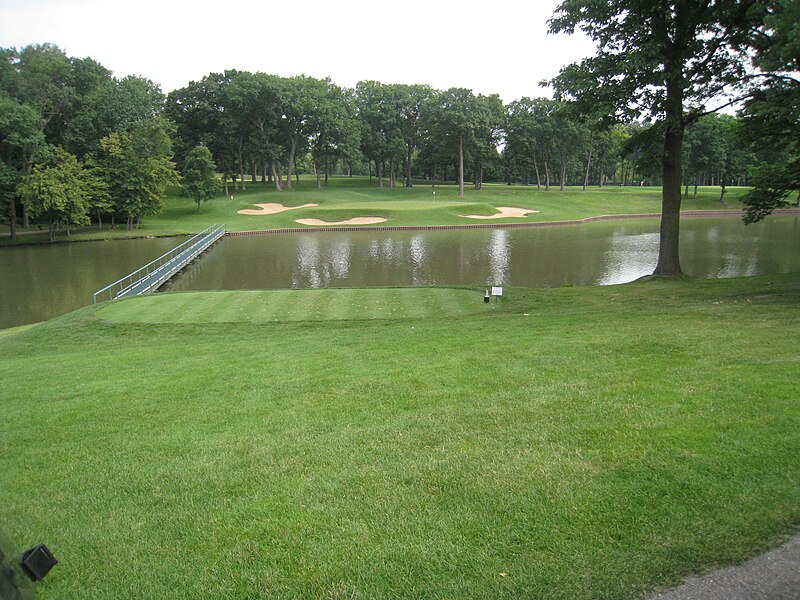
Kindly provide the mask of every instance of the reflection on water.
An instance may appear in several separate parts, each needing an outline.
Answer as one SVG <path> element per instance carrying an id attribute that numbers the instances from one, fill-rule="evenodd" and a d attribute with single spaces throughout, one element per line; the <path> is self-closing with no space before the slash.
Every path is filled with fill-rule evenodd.
<path id="1" fill-rule="evenodd" d="M 613 234 L 610 245 L 605 258 L 606 268 L 598 283 L 602 285 L 610 285 L 632 281 L 653 272 L 657 263 L 659 235 L 658 233 L 649 233 L 633 234 L 620 231 Z"/>
<path id="2" fill-rule="evenodd" d="M 493 230 L 489 246 L 489 274 L 485 282 L 487 285 L 503 285 L 507 280 L 508 269 L 511 261 L 510 234 L 510 230 L 506 229 Z"/>
<path id="3" fill-rule="evenodd" d="M 323 232 L 224 238 L 182 272 L 170 287 L 175 290 L 456 285 L 481 287 L 494 284 L 534 287 L 624 283 L 650 273 L 656 265 L 658 245 L 658 219 L 645 219 L 545 228 L 375 232 L 367 230 L 352 232 Z M 139 267 L 181 242 L 181 238 L 0 248 L 0 327 L 8 327 L 50 318 L 91 303 L 91 293 Z M 709 219 L 684 219 L 681 224 L 681 262 L 685 272 L 696 277 L 722 277 L 800 271 L 800 217 L 779 217 L 745 228 L 737 218 Z"/>
<path id="4" fill-rule="evenodd" d="M 211 252 L 201 258 L 173 286 L 177 290 L 439 285 L 513 285 L 533 287 L 626 283 L 652 272 L 658 259 L 658 219 L 644 219 L 561 227 L 521 229 L 490 229 L 459 231 L 327 232 L 224 238 Z M 686 219 L 682 222 L 681 259 L 684 272 L 699 277 L 724 277 L 800 270 L 800 218 L 783 217 L 745 228 L 738 219 Z M 262 268 L 252 268 L 257 259 Z"/>

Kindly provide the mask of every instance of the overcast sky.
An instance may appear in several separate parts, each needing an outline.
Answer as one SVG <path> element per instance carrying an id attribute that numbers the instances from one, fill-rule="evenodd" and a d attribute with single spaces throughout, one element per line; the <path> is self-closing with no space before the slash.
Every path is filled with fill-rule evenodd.
<path id="1" fill-rule="evenodd" d="M 94 58 L 120 78 L 130 74 L 144 76 L 158 83 L 166 93 L 210 73 L 232 68 L 287 76 L 301 74 L 322 78 L 328 76 L 339 85 L 353 87 L 359 80 L 372 79 L 387 83 L 426 83 L 438 89 L 465 87 L 484 94 L 498 93 L 506 102 L 523 97 L 549 94 L 537 84 L 556 75 L 562 66 L 593 53 L 595 46 L 581 34 L 548 36 L 546 23 L 560 0 L 468 0 L 460 1 L 422 0 L 378 1 L 342 0 L 304 0 L 277 2 L 270 0 L 189 1 L 179 0 L 0 0 L 0 47 L 20 47 L 33 43 L 53 42 L 72 56 Z"/>

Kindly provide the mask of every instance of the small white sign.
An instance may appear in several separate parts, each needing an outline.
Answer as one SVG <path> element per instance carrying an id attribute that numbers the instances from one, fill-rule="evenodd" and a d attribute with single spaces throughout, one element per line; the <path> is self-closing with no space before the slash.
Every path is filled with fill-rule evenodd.
<path id="1" fill-rule="evenodd" d="M 502 296 L 503 294 L 503 287 L 492 286 L 491 291 L 491 295 L 494 296 Z"/>

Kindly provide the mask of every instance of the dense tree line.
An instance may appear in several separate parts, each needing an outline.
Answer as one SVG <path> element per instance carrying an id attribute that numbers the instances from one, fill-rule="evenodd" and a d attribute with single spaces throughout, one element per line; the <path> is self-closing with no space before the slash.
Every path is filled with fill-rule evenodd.
<path id="1" fill-rule="evenodd" d="M 698 186 L 717 185 L 724 203 L 727 186 L 756 184 L 750 199 L 752 221 L 787 202 L 789 192 L 798 189 L 798 81 L 785 73 L 799 70 L 793 21 L 797 3 L 732 2 L 704 11 L 704 2 L 688 1 L 662 14 L 650 3 L 630 1 L 623 17 L 589 3 L 571 0 L 560 6 L 550 26 L 557 32 L 583 26 L 604 42 L 597 56 L 566 68 L 556 80 L 556 98 L 522 98 L 505 105 L 497 95 L 483 96 L 463 87 L 439 91 L 428 86 L 361 81 L 352 90 L 312 76 L 287 77 L 233 70 L 213 73 L 165 96 L 153 82 L 140 77 L 117 79 L 95 60 L 72 58 L 53 45 L 35 45 L 20 49 L 0 49 L 0 193 L 3 221 L 11 225 L 11 236 L 33 221 L 49 225 L 52 237 L 57 227 L 120 221 L 131 227 L 162 209 L 166 187 L 183 180 L 183 192 L 198 204 L 224 190 L 226 195 L 259 181 L 290 191 L 301 173 L 315 173 L 318 188 L 333 174 L 368 175 L 375 186 L 413 186 L 415 182 L 455 181 L 462 196 L 467 180 L 478 190 L 485 180 L 561 191 L 567 186 L 664 185 L 666 215 L 673 215 L 683 196 L 696 194 Z M 735 117 L 706 109 L 707 102 L 757 74 L 764 79 L 739 97 L 746 109 Z M 667 67 L 681 70 L 681 107 L 669 98 L 676 92 Z M 754 48 L 756 71 L 749 72 L 743 48 Z M 660 56 L 668 50 L 682 66 L 666 65 Z M 651 37 L 641 38 L 640 24 L 653 28 Z M 641 73 L 648 60 L 661 67 Z M 221 185 L 212 175 L 221 173 Z"/>

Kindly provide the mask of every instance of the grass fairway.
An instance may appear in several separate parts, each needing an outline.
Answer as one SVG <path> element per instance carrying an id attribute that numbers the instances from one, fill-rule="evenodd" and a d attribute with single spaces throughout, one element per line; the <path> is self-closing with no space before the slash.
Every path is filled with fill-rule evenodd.
<path id="1" fill-rule="evenodd" d="M 60 235 L 58 239 L 73 240 L 196 233 L 210 225 L 224 223 L 227 231 L 239 231 L 304 227 L 296 219 L 319 219 L 330 222 L 360 217 L 380 217 L 386 219 L 385 226 L 428 226 L 573 220 L 599 215 L 661 213 L 661 187 L 617 187 L 591 188 L 584 192 L 578 187 L 537 191 L 535 186 L 485 184 L 482 190 L 467 189 L 464 197 L 458 197 L 455 185 L 437 185 L 435 189 L 424 183 L 419 183 L 412 188 L 377 188 L 364 178 L 331 178 L 330 185 L 318 190 L 312 178 L 305 178 L 291 191 L 276 192 L 272 186 L 248 183 L 247 191 L 233 191 L 233 199 L 222 195 L 203 204 L 199 213 L 193 201 L 173 193 L 167 199 L 164 211 L 158 216 L 145 218 L 138 230 L 84 228 L 73 230 L 71 236 Z M 683 210 L 740 209 L 739 198 L 746 188 L 729 188 L 725 205 L 719 203 L 719 187 L 699 188 L 698 195 L 683 199 Z M 506 218 L 489 221 L 466 218 L 467 214 L 496 215 L 498 206 L 508 206 L 540 211 L 523 218 Z M 276 203 L 294 207 L 310 204 L 319 205 L 270 215 L 242 215 L 237 212 L 242 209 L 253 209 L 260 203 Z M 20 236 L 19 243 L 47 240 L 47 233 L 33 230 Z M 0 243 L 10 243 L 3 234 Z"/>
<path id="2" fill-rule="evenodd" d="M 136 323 L 136 300 L 85 309 L 33 327 L 11 330 L 0 339 L 2 431 L 0 437 L 0 527 L 23 548 L 44 541 L 61 562 L 39 587 L 40 598 L 339 598 L 434 597 L 636 598 L 679 579 L 682 574 L 741 560 L 788 537 L 800 527 L 800 355 L 800 274 L 727 280 L 649 280 L 612 288 L 509 289 L 497 308 L 485 308 L 476 289 L 476 314 L 344 320 L 334 298 L 352 291 L 307 294 L 309 306 L 324 297 L 327 309 L 298 322 L 254 319 L 252 307 L 224 322 L 182 323 L 170 302 L 196 304 L 198 322 L 222 294 L 177 294 L 152 309 L 152 323 Z M 227 301 L 252 306 L 232 293 Z"/>
<path id="3" fill-rule="evenodd" d="M 494 302 L 484 304 L 481 291 L 443 288 L 379 288 L 375 289 L 336 289 L 197 292 L 153 295 L 107 305 L 97 314 L 101 319 L 129 323 L 252 323 L 376 319 L 430 318 L 455 317 L 494 310 L 499 305 Z"/>

